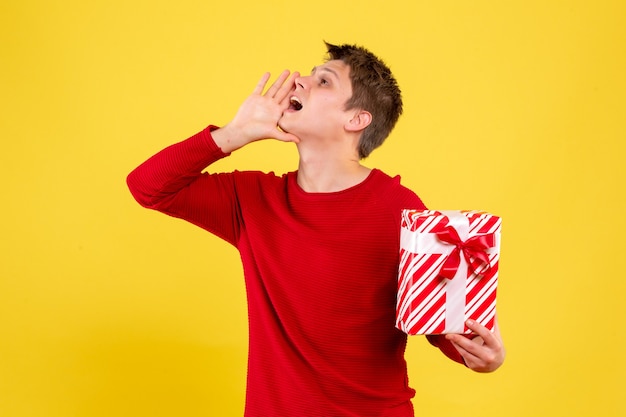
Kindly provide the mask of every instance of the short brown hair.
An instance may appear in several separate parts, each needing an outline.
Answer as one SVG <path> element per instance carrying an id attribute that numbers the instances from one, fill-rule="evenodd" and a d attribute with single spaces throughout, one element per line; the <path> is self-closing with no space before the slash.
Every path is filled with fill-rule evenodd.
<path id="1" fill-rule="evenodd" d="M 350 67 L 350 76 L 352 87 L 352 96 L 345 105 L 347 109 L 359 108 L 371 112 L 372 118 L 370 125 L 366 127 L 359 141 L 358 152 L 361 159 L 366 158 L 372 151 L 383 143 L 393 128 L 402 113 L 402 99 L 400 89 L 390 70 L 384 62 L 368 50 L 360 46 L 347 44 L 335 45 L 325 42 L 330 60 L 341 60 Z"/>

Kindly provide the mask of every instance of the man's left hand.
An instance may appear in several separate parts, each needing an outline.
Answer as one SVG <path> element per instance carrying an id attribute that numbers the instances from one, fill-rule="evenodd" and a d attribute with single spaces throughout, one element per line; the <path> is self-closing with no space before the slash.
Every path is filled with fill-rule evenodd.
<path id="1" fill-rule="evenodd" d="M 464 359 L 466 365 L 474 371 L 483 373 L 492 372 L 499 368 L 503 364 L 505 357 L 505 351 L 496 318 L 493 332 L 489 331 L 487 328 L 472 320 L 467 321 L 467 327 L 475 333 L 475 337 L 471 339 L 459 334 L 449 334 L 445 336 L 453 345 Z"/>

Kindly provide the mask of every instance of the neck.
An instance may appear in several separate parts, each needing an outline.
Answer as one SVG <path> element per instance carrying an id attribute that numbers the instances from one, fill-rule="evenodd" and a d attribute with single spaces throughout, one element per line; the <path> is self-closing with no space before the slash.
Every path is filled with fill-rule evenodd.
<path id="1" fill-rule="evenodd" d="M 304 191 L 312 193 L 334 192 L 341 191 L 354 186 L 365 180 L 370 173 L 371 169 L 361 165 L 358 158 L 341 158 L 324 156 L 312 157 L 314 156 L 304 157 L 301 155 L 298 168 L 297 183 Z"/>

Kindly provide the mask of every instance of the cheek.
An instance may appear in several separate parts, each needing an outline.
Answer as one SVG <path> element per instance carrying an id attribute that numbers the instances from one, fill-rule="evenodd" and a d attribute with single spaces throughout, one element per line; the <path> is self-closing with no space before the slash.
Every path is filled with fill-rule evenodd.
<path id="1" fill-rule="evenodd" d="M 324 97 L 319 100 L 314 106 L 317 111 L 323 112 L 327 114 L 337 114 L 345 110 L 345 102 L 334 97 Z"/>

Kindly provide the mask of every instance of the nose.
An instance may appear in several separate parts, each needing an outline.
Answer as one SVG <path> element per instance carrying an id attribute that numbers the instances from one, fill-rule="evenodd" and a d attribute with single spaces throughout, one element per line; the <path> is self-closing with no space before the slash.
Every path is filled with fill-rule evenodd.
<path id="1" fill-rule="evenodd" d="M 305 89 L 306 88 L 309 76 L 300 76 L 295 79 L 295 85 L 296 89 L 301 88 L 301 89 Z"/>

